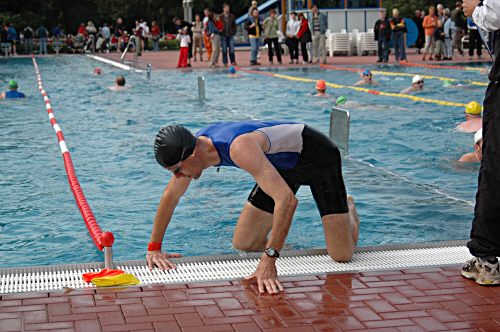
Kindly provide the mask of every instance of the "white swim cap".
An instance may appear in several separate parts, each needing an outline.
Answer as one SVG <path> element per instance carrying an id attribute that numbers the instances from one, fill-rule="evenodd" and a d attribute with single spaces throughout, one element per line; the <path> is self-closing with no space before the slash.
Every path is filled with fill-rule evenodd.
<path id="1" fill-rule="evenodd" d="M 412 79 L 412 84 L 414 84 L 420 81 L 423 81 L 422 77 L 419 75 L 415 75 Z"/>
<path id="2" fill-rule="evenodd" d="M 474 138 L 474 144 L 478 144 L 478 143 L 482 138 L 482 128 L 480 129 L 475 133 Z"/>

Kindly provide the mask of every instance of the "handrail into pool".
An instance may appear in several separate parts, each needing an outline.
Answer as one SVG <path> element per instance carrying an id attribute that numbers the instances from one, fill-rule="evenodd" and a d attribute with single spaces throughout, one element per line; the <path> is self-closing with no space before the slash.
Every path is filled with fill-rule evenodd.
<path id="1" fill-rule="evenodd" d="M 130 36 L 129 41 L 127 45 L 120 58 L 122 62 L 125 62 L 125 57 L 127 53 L 131 46 L 134 46 L 134 51 L 135 49 L 134 56 L 134 66 L 137 67 L 138 67 L 138 63 L 139 47 L 140 46 L 137 40 L 136 36 Z"/>
<path id="2" fill-rule="evenodd" d="M 50 100 L 46 92 L 43 87 L 42 81 L 38 65 L 34 56 L 32 56 L 38 83 L 38 89 L 43 97 L 49 118 L 52 126 L 57 136 L 64 162 L 69 184 L 90 235 L 94 242 L 97 248 L 102 252 L 104 248 L 105 260 L 105 266 L 108 268 L 112 268 L 113 264 L 112 257 L 112 246 L 114 242 L 114 235 L 110 232 L 103 232 L 96 220 L 84 194 L 77 177 L 75 171 L 70 154 L 61 129 L 55 118 L 50 102 Z"/>

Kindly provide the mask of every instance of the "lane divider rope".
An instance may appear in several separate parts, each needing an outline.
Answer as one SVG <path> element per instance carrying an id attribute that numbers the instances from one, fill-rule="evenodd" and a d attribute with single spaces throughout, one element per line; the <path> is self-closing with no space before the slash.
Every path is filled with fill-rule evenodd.
<path id="1" fill-rule="evenodd" d="M 397 93 L 392 93 L 375 90 L 361 87 L 341 85 L 336 83 L 326 82 L 326 85 L 332 88 L 337 89 L 349 89 L 370 94 L 383 96 L 400 98 L 407 99 L 414 101 L 436 104 L 444 106 L 459 107 L 465 107 L 467 104 L 461 103 L 451 102 L 427 98 L 420 97 L 416 96 Z M 240 70 L 248 73 L 274 77 L 294 81 L 308 83 L 316 83 L 316 79 L 312 79 L 287 75 L 279 74 L 256 70 L 240 69 Z"/>
<path id="2" fill-rule="evenodd" d="M 56 134 L 63 159 L 68 180 L 70 187 L 90 235 L 98 249 L 102 251 L 104 246 L 101 240 L 101 237 L 103 233 L 89 205 L 78 180 L 67 144 L 60 126 L 57 122 L 47 93 L 44 88 L 38 65 L 34 56 L 32 58 L 37 78 L 38 88 L 43 97 L 50 122 Z"/>
<path id="3" fill-rule="evenodd" d="M 488 86 L 488 83 L 470 80 L 464 80 L 439 76 L 427 75 L 418 74 L 425 79 L 437 79 L 441 81 L 460 82 L 465 82 L 472 85 L 483 86 Z M 373 70 L 370 73 L 383 76 L 397 76 L 395 77 L 401 76 L 412 77 L 417 74 L 409 73 L 394 72 Z M 356 68 L 344 67 L 334 66 L 321 64 L 320 67 L 331 70 L 343 71 L 347 71 L 359 73 L 363 72 L 365 70 Z"/>
<path id="4" fill-rule="evenodd" d="M 420 67 L 432 69 L 451 69 L 469 71 L 480 71 L 484 69 L 485 68 L 473 67 L 466 66 L 442 65 L 421 64 L 409 62 L 400 62 L 399 64 L 403 66 L 414 67 Z"/>

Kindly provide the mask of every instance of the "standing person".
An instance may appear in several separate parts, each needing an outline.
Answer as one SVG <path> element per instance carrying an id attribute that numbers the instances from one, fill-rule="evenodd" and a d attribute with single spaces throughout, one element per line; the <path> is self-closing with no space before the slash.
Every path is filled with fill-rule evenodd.
<path id="1" fill-rule="evenodd" d="M 302 63 L 305 64 L 309 63 L 308 50 L 308 44 L 313 41 L 312 40 L 311 31 L 310 33 L 308 21 L 305 17 L 303 13 L 299 13 L 298 18 L 300 23 L 300 27 L 299 31 L 297 35 L 300 41 L 301 49 L 301 50 L 303 61 Z"/>
<path id="2" fill-rule="evenodd" d="M 180 41 L 180 49 L 179 58 L 177 66 L 177 68 L 184 68 L 188 67 L 188 53 L 190 38 L 189 34 L 187 32 L 187 27 L 184 27 L 177 32 L 179 32 L 176 38 Z"/>
<path id="3" fill-rule="evenodd" d="M 435 47 L 435 59 L 440 61 L 443 53 L 445 40 L 445 35 L 443 27 L 443 22 L 442 20 L 438 20 L 438 24 L 434 31 Z"/>
<path id="4" fill-rule="evenodd" d="M 24 42 L 25 54 L 32 54 L 33 52 L 33 43 L 34 31 L 29 25 L 23 30 Z"/>
<path id="5" fill-rule="evenodd" d="M 453 52 L 453 47 L 452 43 L 455 37 L 456 31 L 455 23 L 454 22 L 451 18 L 451 13 L 449 7 L 444 10 L 445 19 L 443 28 L 444 30 L 445 42 L 444 40 L 445 45 L 444 50 L 444 60 L 452 60 Z"/>
<path id="6" fill-rule="evenodd" d="M 476 49 L 478 58 L 480 61 L 482 58 L 482 41 L 476 25 L 472 18 L 468 17 L 467 20 L 467 24 L 469 31 L 469 60 L 473 60 L 474 53 L 474 49 Z"/>
<path id="7" fill-rule="evenodd" d="M 210 61 L 212 52 L 212 43 L 208 29 L 209 16 L 211 11 L 207 8 L 204 9 L 204 14 L 205 16 L 203 20 L 204 32 L 204 36 L 203 34 L 205 48 L 207 52 L 207 60 Z"/>
<path id="8" fill-rule="evenodd" d="M 423 23 L 423 27 L 425 32 L 425 43 L 424 54 L 422 60 L 426 62 L 426 56 L 429 52 L 430 54 L 429 60 L 433 60 L 433 56 L 435 43 L 434 38 L 434 30 L 437 26 L 438 17 L 435 14 L 435 8 L 432 6 L 430 6 L 428 15 L 424 17 Z"/>
<path id="9" fill-rule="evenodd" d="M 423 26 L 423 16 L 421 11 L 417 9 L 416 11 L 415 9 L 415 15 L 413 19 L 413 20 L 416 25 L 418 30 L 418 34 L 417 39 L 415 43 L 415 45 L 417 49 L 417 53 L 421 55 L 421 50 L 423 47 L 425 43 L 425 34 Z"/>
<path id="10" fill-rule="evenodd" d="M 228 3 L 223 3 L 223 12 L 220 16 L 220 19 L 223 24 L 221 35 L 222 59 L 224 66 L 228 66 L 228 58 L 227 53 L 229 50 L 229 60 L 232 66 L 236 65 L 235 57 L 234 44 L 234 36 L 236 33 L 237 29 L 235 16 L 230 12 L 230 7 Z"/>
<path id="11" fill-rule="evenodd" d="M 217 28 L 217 25 L 215 16 L 213 12 L 209 12 L 208 28 L 208 32 L 210 33 L 211 42 L 212 46 L 212 52 L 209 65 L 210 68 L 214 68 L 217 64 L 220 51 L 220 35 L 221 31 Z"/>
<path id="12" fill-rule="evenodd" d="M 444 6 L 442 4 L 438 4 L 436 7 L 437 11 L 437 16 L 439 20 L 443 21 L 444 19 Z"/>
<path id="13" fill-rule="evenodd" d="M 142 28 L 142 36 L 144 44 L 143 47 L 144 50 L 147 51 L 149 50 L 149 40 L 151 35 L 149 26 L 148 26 L 147 22 L 141 19 L 140 22 L 140 24 Z"/>
<path id="14" fill-rule="evenodd" d="M 39 41 L 39 54 L 48 54 L 47 49 L 47 44 L 48 32 L 47 30 L 42 23 L 37 29 L 36 33 L 38 37 Z"/>
<path id="15" fill-rule="evenodd" d="M 62 27 L 62 25 L 61 24 L 57 24 L 52 30 L 52 37 L 57 41 L 61 39 L 63 34 Z"/>
<path id="16" fill-rule="evenodd" d="M 375 39 L 378 44 L 378 58 L 377 62 L 388 62 L 389 43 L 391 39 L 391 30 L 389 21 L 387 18 L 387 12 L 385 8 L 380 9 L 380 19 L 377 20 L 374 27 L 374 33 Z"/>
<path id="17" fill-rule="evenodd" d="M 7 32 L 7 42 L 11 44 L 12 51 L 12 55 L 16 55 L 16 45 L 17 37 L 17 32 L 14 27 L 12 23 L 9 23 L 9 24 Z"/>
<path id="18" fill-rule="evenodd" d="M 117 18 L 116 21 L 114 32 L 115 38 L 117 38 L 117 49 L 121 48 L 121 47 L 123 40 L 122 41 L 123 35 L 125 30 L 123 26 L 123 22 L 122 18 Z"/>
<path id="19" fill-rule="evenodd" d="M 456 4 L 456 8 L 451 12 L 451 18 L 455 25 L 455 36 L 453 42 L 453 47 L 458 50 L 459 54 L 462 55 L 464 54 L 461 41 L 463 36 L 465 36 L 467 31 L 467 23 L 466 18 L 463 11 L 462 2 L 457 0 Z"/>
<path id="20" fill-rule="evenodd" d="M 312 16 L 310 29 L 312 32 L 312 63 L 319 63 L 321 58 L 322 64 L 326 64 L 326 39 L 325 34 L 328 27 L 327 17 L 325 13 L 320 13 L 316 4 L 312 5 Z"/>
<path id="21" fill-rule="evenodd" d="M 109 52 L 111 36 L 111 31 L 107 23 L 104 23 L 103 28 L 102 26 L 101 33 L 102 35 L 105 40 L 105 49 Z"/>
<path id="22" fill-rule="evenodd" d="M 298 37 L 298 33 L 300 29 L 300 23 L 297 19 L 297 12 L 291 12 L 290 19 L 287 23 L 286 30 L 286 43 L 289 49 L 290 55 L 290 64 L 294 63 L 298 64 L 298 58 L 299 54 L 298 49 L 299 41 Z"/>
<path id="23" fill-rule="evenodd" d="M 497 257 L 500 256 L 500 178 L 499 174 L 500 164 L 500 88 L 499 84 L 500 78 L 500 57 L 496 53 L 495 60 L 488 77 L 490 82 L 485 94 L 483 114 L 483 125 L 482 136 L 483 140 L 481 166 L 479 171 L 478 184 L 474 214 L 470 236 L 470 241 L 466 244 L 470 252 L 474 257 L 464 264 L 461 270 L 462 276 L 473 280 L 482 285 L 500 285 L 500 269 Z M 497 31 L 495 43 L 500 43 L 500 36 L 498 32 L 500 28 L 500 5 L 499 1 L 483 0 L 480 7 L 478 0 L 464 0 L 464 15 L 471 16 L 480 28 L 490 32 Z"/>
<path id="24" fill-rule="evenodd" d="M 197 59 L 196 55 L 198 52 L 199 56 L 200 62 L 203 61 L 203 34 L 204 32 L 203 23 L 199 14 L 195 14 L 195 20 L 193 23 L 192 32 L 193 30 L 193 52 L 194 60 L 196 63 Z"/>
<path id="25" fill-rule="evenodd" d="M 155 139 L 154 146 L 155 159 L 163 168 L 173 173 L 163 193 L 155 216 L 146 258 L 149 269 L 155 265 L 165 271 L 176 267 L 167 259 L 181 255 L 161 252 L 163 239 L 176 207 L 193 179 L 199 179 L 206 168 L 225 166 L 239 168 L 249 173 L 255 180 L 256 184 L 244 206 L 233 234 L 233 246 L 236 250 L 261 252 L 262 256 L 254 273 L 245 279 L 256 279 L 259 293 L 279 293 L 283 288 L 277 277 L 276 260 L 288 234 L 298 202 L 295 194 L 301 185 L 310 187 L 322 220 L 327 252 L 333 260 L 342 262 L 351 260 L 359 238 L 359 219 L 353 199 L 347 195 L 342 175 L 341 156 L 337 146 L 326 136 L 308 125 L 283 121 L 244 121 L 218 123 L 202 128 L 194 135 L 187 129 L 178 125 L 172 125 L 161 128 Z"/>
<path id="26" fill-rule="evenodd" d="M 250 16 L 245 24 L 245 28 L 248 32 L 249 39 L 251 47 L 250 60 L 250 65 L 261 65 L 257 61 L 257 57 L 260 45 L 260 41 L 262 33 L 262 27 L 259 16 L 259 12 L 257 8 L 252 8 L 252 15 Z"/>
<path id="27" fill-rule="evenodd" d="M 267 43 L 268 47 L 268 52 L 269 60 L 270 64 L 273 64 L 273 57 L 275 51 L 276 53 L 276 57 L 278 61 L 278 64 L 282 65 L 281 52 L 280 45 L 278 39 L 278 33 L 280 21 L 276 17 L 276 13 L 275 9 L 270 9 L 270 16 L 264 20 L 263 24 L 264 30 L 264 39 Z M 272 48 L 274 44 L 274 49 Z"/>
<path id="28" fill-rule="evenodd" d="M 407 61 L 405 47 L 405 41 L 404 34 L 406 30 L 405 22 L 403 18 L 399 16 L 399 11 L 396 7 L 392 11 L 393 16 L 390 20 L 390 26 L 393 33 L 393 39 L 395 51 L 395 56 L 396 62 L 403 61 Z"/>
<path id="29" fill-rule="evenodd" d="M 159 45 L 161 32 L 159 27 L 156 21 L 152 21 L 151 32 L 151 36 L 153 43 L 153 51 L 158 52 L 160 49 Z"/>
<path id="30" fill-rule="evenodd" d="M 252 15 L 252 13 L 254 9 L 258 9 L 258 2 L 254 0 L 252 1 L 251 2 L 251 6 L 249 7 L 248 14 L 249 19 Z"/>
<path id="31" fill-rule="evenodd" d="M 187 33 L 190 37 L 190 41 L 188 47 L 188 67 L 191 67 L 192 49 L 193 36 L 192 29 L 192 24 L 180 19 L 179 17 L 175 17 L 173 21 L 177 30 L 187 27 Z"/>

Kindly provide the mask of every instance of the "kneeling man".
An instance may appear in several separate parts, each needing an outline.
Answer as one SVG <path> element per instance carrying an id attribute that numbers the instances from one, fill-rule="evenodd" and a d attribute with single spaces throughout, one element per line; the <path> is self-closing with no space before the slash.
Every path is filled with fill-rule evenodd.
<path id="1" fill-rule="evenodd" d="M 260 293 L 277 293 L 283 289 L 277 277 L 276 261 L 283 246 L 298 202 L 295 194 L 301 185 L 309 186 L 322 218 L 327 248 L 330 257 L 337 261 L 347 261 L 351 259 L 358 240 L 359 219 L 352 198 L 347 197 L 342 175 L 340 152 L 329 138 L 307 125 L 283 121 L 245 121 L 218 123 L 203 128 L 194 135 L 182 126 L 172 125 L 161 128 L 155 139 L 154 148 L 155 158 L 160 165 L 174 174 L 163 193 L 155 218 L 146 260 L 150 269 L 155 265 L 163 269 L 176 268 L 168 259 L 180 255 L 161 252 L 161 244 L 167 227 L 177 204 L 193 179 L 198 179 L 204 170 L 212 166 L 227 166 L 238 167 L 248 172 L 257 183 L 250 194 L 237 223 L 233 238 L 233 248 L 245 251 L 259 251 L 263 253 L 256 270 L 248 279 L 256 279 Z"/>

